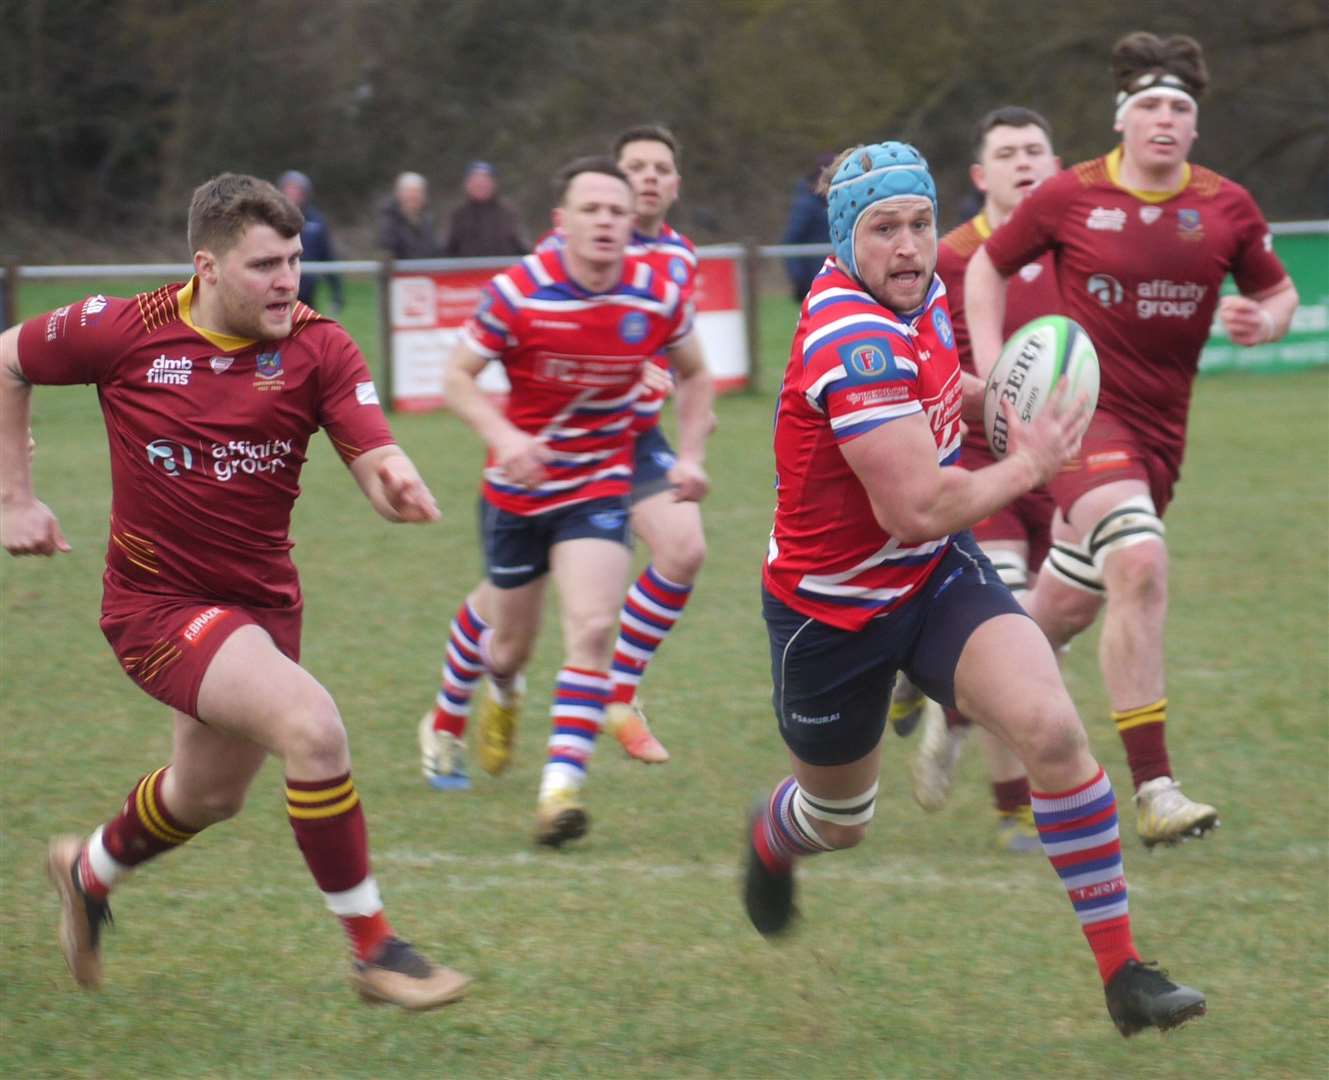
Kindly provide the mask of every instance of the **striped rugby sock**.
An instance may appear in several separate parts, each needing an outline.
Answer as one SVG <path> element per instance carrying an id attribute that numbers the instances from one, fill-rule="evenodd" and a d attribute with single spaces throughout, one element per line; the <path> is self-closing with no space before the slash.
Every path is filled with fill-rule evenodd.
<path id="1" fill-rule="evenodd" d="M 184 844 L 201 830 L 185 826 L 168 811 L 162 798 L 162 787 L 169 764 L 140 779 L 117 816 L 97 829 L 83 846 L 79 861 L 79 879 L 84 891 L 96 899 L 104 899 L 117 881 L 138 865 Z"/>
<path id="2" fill-rule="evenodd" d="M 552 730 L 540 788 L 540 799 L 559 789 L 580 789 L 585 781 L 588 762 L 603 721 L 604 710 L 610 695 L 610 681 L 607 672 L 565 667 L 557 675 L 554 700 L 551 710 Z"/>
<path id="3" fill-rule="evenodd" d="M 808 797 L 799 798 L 801 790 L 795 778 L 791 775 L 777 785 L 762 811 L 754 822 L 752 840 L 757 854 L 768 870 L 777 873 L 787 872 L 796 857 L 812 855 L 832 850 L 821 838 L 811 823 L 801 803 Z"/>
<path id="4" fill-rule="evenodd" d="M 481 637 L 489 628 L 468 602 L 464 601 L 451 623 L 448 643 L 442 670 L 442 682 L 435 701 L 433 727 L 435 731 L 446 731 L 459 738 L 464 736 L 472 698 L 476 684 L 485 670 L 481 655 Z"/>
<path id="5" fill-rule="evenodd" d="M 369 867 L 367 830 L 359 797 L 349 772 L 336 777 L 317 781 L 286 780 L 287 813 L 298 845 L 328 907 L 339 918 L 358 959 L 372 960 L 392 931 L 384 915 L 380 894 Z"/>
<path id="6" fill-rule="evenodd" d="M 628 592 L 621 612 L 619 635 L 615 645 L 611 670 L 613 685 L 611 701 L 618 703 L 630 703 L 649 663 L 662 642 L 678 621 L 690 597 L 692 586 L 675 583 L 664 577 L 651 564 L 647 566 Z"/>
<path id="7" fill-rule="evenodd" d="M 1134 784 L 1137 789 L 1149 780 L 1172 775 L 1165 733 L 1167 698 L 1165 697 L 1147 705 L 1123 711 L 1113 711 L 1111 715 L 1125 749 Z"/>
<path id="8" fill-rule="evenodd" d="M 1111 784 L 1101 767 L 1093 778 L 1076 787 L 1061 793 L 1032 792 L 1032 809 L 1043 847 L 1065 887 L 1096 960 L 1105 985 L 1126 960 L 1140 959 L 1133 944 L 1128 909 L 1128 894 L 1119 839 L 1117 805 Z"/>

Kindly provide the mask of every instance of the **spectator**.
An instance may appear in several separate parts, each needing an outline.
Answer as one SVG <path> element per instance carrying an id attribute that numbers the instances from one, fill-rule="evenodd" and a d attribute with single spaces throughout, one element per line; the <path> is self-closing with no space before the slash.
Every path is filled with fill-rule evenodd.
<path id="1" fill-rule="evenodd" d="M 482 161 L 474 161 L 467 167 L 463 186 L 465 200 L 452 214 L 442 254 L 449 257 L 524 255 L 531 250 L 514 209 L 497 194 L 497 183 L 493 165 Z"/>
<path id="2" fill-rule="evenodd" d="M 311 204 L 312 182 L 306 174 L 296 170 L 288 170 L 279 178 L 278 187 L 303 214 L 305 222 L 300 235 L 303 250 L 302 262 L 333 261 L 337 258 L 326 218 Z M 343 285 L 339 275 L 308 273 L 301 276 L 297 299 L 313 308 L 318 309 L 315 299 L 322 283 L 328 283 L 331 299 L 327 314 L 337 317 L 344 307 Z"/>
<path id="3" fill-rule="evenodd" d="M 395 182 L 393 195 L 380 207 L 378 237 L 379 247 L 395 259 L 433 258 L 441 254 L 437 240 L 432 212 L 428 209 L 428 186 L 424 176 L 410 171 L 399 174 Z"/>
<path id="4" fill-rule="evenodd" d="M 815 166 L 811 172 L 799 180 L 796 186 L 782 243 L 790 244 L 830 244 L 826 199 L 816 191 L 822 172 L 834 159 L 834 154 L 822 153 L 817 157 Z M 794 300 L 800 304 L 809 290 L 813 279 L 823 266 L 825 256 L 800 256 L 787 259 L 785 264 Z"/>

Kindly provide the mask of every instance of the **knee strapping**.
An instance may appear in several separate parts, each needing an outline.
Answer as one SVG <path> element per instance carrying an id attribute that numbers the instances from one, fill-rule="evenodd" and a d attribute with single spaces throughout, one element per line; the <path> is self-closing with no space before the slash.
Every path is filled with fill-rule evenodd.
<path id="1" fill-rule="evenodd" d="M 1163 542 L 1165 531 L 1164 523 L 1158 515 L 1149 495 L 1141 494 L 1126 500 L 1109 511 L 1090 529 L 1083 544 L 1060 540 L 1053 544 L 1047 559 L 1047 565 L 1054 575 L 1067 584 L 1097 594 L 1104 593 L 1103 568 L 1108 555 L 1114 551 L 1145 541 Z"/>
<path id="2" fill-rule="evenodd" d="M 1026 557 L 1017 551 L 1001 549 L 993 550 L 984 549 L 1003 583 L 1014 593 L 1028 590 L 1028 565 Z"/>
<path id="3" fill-rule="evenodd" d="M 830 799 L 811 796 L 800 787 L 795 797 L 793 809 L 801 828 L 810 829 L 809 818 L 839 826 L 855 826 L 866 825 L 874 815 L 879 782 L 874 782 L 870 789 L 860 795 L 843 799 Z"/>

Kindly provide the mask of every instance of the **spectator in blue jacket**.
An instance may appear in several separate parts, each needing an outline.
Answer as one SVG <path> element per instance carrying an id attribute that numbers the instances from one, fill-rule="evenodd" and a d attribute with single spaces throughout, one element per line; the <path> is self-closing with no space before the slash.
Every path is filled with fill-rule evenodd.
<path id="1" fill-rule="evenodd" d="M 821 173 L 834 159 L 833 153 L 820 154 L 812 171 L 797 182 L 782 243 L 789 244 L 830 244 L 826 198 L 815 191 Z M 794 300 L 801 304 L 809 289 L 812 281 L 823 265 L 826 256 L 801 256 L 788 258 L 785 263 Z"/>
<path id="2" fill-rule="evenodd" d="M 304 225 L 300 235 L 303 249 L 302 262 L 336 261 L 336 256 L 328 224 L 323 215 L 311 204 L 312 182 L 307 175 L 296 170 L 288 170 L 279 178 L 278 187 L 300 210 L 304 216 Z M 302 273 L 298 293 L 298 300 L 334 318 L 340 314 L 344 306 L 343 286 L 339 274 Z M 315 302 L 317 292 L 324 281 L 328 283 L 331 299 L 327 309 L 320 309 Z"/>

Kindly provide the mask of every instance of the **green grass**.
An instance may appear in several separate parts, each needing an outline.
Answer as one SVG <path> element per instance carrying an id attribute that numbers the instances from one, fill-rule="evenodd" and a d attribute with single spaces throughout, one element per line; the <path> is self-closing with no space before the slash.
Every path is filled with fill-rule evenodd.
<path id="1" fill-rule="evenodd" d="M 535 852 L 528 838 L 546 731 L 543 700 L 559 659 L 552 619 L 531 669 L 532 692 L 512 773 L 463 795 L 431 793 L 419 778 L 413 727 L 433 695 L 446 622 L 480 571 L 472 508 L 481 448 L 450 416 L 398 416 L 393 425 L 444 505 L 445 521 L 430 528 L 390 527 L 372 515 L 323 438 L 315 442 L 293 528 L 307 597 L 305 663 L 336 696 L 349 730 L 380 882 L 393 921 L 406 936 L 477 978 L 464 1004 L 426 1016 L 361 1007 L 344 984 L 341 933 L 324 910 L 288 832 L 276 763 L 261 773 L 244 814 L 143 870 L 117 894 L 103 994 L 77 992 L 54 943 L 55 903 L 41 870 L 48 835 L 89 829 L 114 813 L 136 778 L 168 757 L 165 712 L 123 678 L 96 625 L 108 502 L 105 440 L 91 389 L 37 390 L 38 492 L 58 513 L 75 551 L 57 560 L 0 560 L 0 937 L 0 1064 L 7 1076 L 704 1077 L 1014 1076 L 1311 1077 L 1329 1069 L 1329 837 L 1326 608 L 1329 373 L 1210 377 L 1199 382 L 1186 472 L 1167 522 L 1174 569 L 1168 642 L 1171 749 L 1189 793 L 1220 805 L 1224 826 L 1209 840 L 1150 855 L 1126 842 L 1136 933 L 1143 951 L 1210 995 L 1210 1017 L 1170 1037 L 1121 1040 L 1106 1018 L 1094 968 L 1064 894 L 1044 860 L 993 853 L 980 754 L 965 757 L 953 803 L 938 816 L 921 815 L 908 795 L 908 745 L 889 736 L 876 822 L 864 846 L 808 863 L 801 885 L 802 928 L 790 942 L 771 947 L 748 927 L 737 900 L 738 829 L 750 798 L 786 772 L 773 719 L 757 579 L 771 513 L 770 410 L 792 316 L 786 303 L 765 306 L 763 393 L 723 399 L 709 461 L 716 489 L 706 507 L 710 557 L 691 608 L 648 676 L 644 695 L 674 761 L 648 770 L 603 744 L 592 767 L 590 836 L 567 852 Z M 1130 782 L 1086 638 L 1069 655 L 1068 679 L 1095 746 L 1125 800 Z"/>

